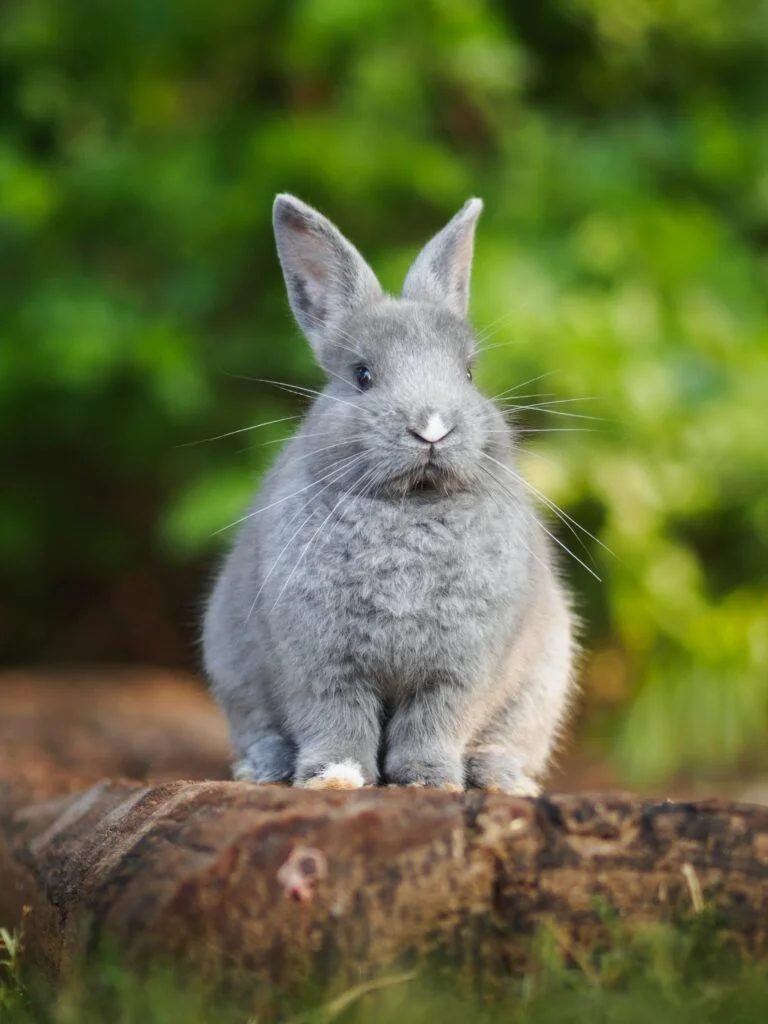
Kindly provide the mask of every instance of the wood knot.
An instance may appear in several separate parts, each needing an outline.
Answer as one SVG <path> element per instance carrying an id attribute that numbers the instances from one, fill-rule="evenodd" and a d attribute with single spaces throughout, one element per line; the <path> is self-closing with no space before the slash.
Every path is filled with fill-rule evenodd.
<path id="1" fill-rule="evenodd" d="M 318 849 L 309 847 L 296 847 L 277 871 L 276 876 L 278 882 L 283 888 L 286 896 L 302 903 L 308 903 L 313 899 L 317 883 L 325 879 L 328 874 L 328 865 L 326 855 Z"/>

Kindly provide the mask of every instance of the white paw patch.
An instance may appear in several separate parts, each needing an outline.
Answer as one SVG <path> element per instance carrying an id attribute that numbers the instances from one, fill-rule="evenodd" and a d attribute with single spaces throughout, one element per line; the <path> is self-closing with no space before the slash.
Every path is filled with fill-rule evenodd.
<path id="1" fill-rule="evenodd" d="M 541 786 L 530 778 L 522 777 L 513 783 L 505 785 L 491 785 L 484 787 L 487 792 L 493 792 L 502 793 L 509 795 L 523 797 L 537 797 L 541 791 Z"/>
<path id="2" fill-rule="evenodd" d="M 250 764 L 246 758 L 232 765 L 232 776 L 234 781 L 246 781 L 251 782 L 255 781 L 256 776 Z"/>
<path id="3" fill-rule="evenodd" d="M 330 764 L 317 775 L 305 781 L 302 787 L 313 789 L 334 789 L 343 790 L 360 788 L 365 785 L 365 781 L 361 766 L 358 762 L 351 760 L 346 760 L 341 762 Z"/>

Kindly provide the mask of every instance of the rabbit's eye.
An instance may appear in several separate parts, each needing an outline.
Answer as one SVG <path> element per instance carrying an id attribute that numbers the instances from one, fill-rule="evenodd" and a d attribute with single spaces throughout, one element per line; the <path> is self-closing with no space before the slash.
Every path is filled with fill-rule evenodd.
<path id="1" fill-rule="evenodd" d="M 469 365 L 466 369 L 466 374 L 467 378 L 470 382 L 473 380 L 473 376 L 472 369 Z"/>
<path id="2" fill-rule="evenodd" d="M 373 380 L 373 376 L 371 370 L 366 366 L 361 365 L 356 368 L 355 373 L 356 381 L 361 390 L 366 390 L 372 386 Z"/>

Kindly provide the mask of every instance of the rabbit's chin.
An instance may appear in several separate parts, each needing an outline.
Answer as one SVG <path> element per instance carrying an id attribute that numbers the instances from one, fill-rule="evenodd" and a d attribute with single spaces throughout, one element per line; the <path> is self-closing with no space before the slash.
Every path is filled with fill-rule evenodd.
<path id="1" fill-rule="evenodd" d="M 398 496 L 417 495 L 447 495 L 470 489 L 470 483 L 457 473 L 446 468 L 430 465 L 416 467 L 392 478 L 387 482 L 387 488 Z"/>

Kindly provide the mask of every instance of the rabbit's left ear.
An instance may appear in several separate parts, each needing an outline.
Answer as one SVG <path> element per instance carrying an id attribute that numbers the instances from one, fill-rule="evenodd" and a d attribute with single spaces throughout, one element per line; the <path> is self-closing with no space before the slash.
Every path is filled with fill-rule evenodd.
<path id="1" fill-rule="evenodd" d="M 442 305 L 461 318 L 466 318 L 469 301 L 469 287 L 476 222 L 483 208 L 482 200 L 472 197 L 442 230 L 427 243 L 408 272 L 402 292 L 403 297 Z"/>
<path id="2" fill-rule="evenodd" d="M 276 196 L 273 209 L 273 222 L 278 253 L 292 310 L 318 358 L 322 359 L 322 351 L 339 339 L 339 323 L 354 310 L 372 305 L 382 297 L 382 290 L 373 272 L 358 251 L 327 218 L 295 197 L 287 194 Z"/>

